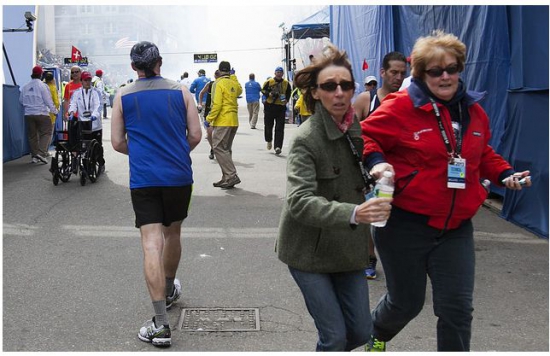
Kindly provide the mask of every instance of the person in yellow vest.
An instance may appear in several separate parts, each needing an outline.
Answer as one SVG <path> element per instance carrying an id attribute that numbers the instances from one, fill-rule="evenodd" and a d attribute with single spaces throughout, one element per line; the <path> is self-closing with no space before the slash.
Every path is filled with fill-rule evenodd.
<path id="1" fill-rule="evenodd" d="M 60 104 L 58 92 L 56 84 L 53 73 L 51 72 L 46 72 L 45 75 L 44 80 L 50 91 L 52 98 L 54 106 L 58 109 L 59 109 Z M 51 119 L 52 125 L 55 124 L 56 119 L 57 115 L 50 113 L 50 117 Z"/>
<path id="2" fill-rule="evenodd" d="M 58 92 L 56 84 L 53 73 L 48 71 L 49 72 L 45 72 L 44 80 L 50 91 L 55 108 L 59 110 L 60 104 Z M 50 116 L 52 125 L 52 139 L 55 128 L 55 124 L 57 116 L 57 114 L 54 114 L 50 112 Z M 51 143 L 51 138 L 50 141 Z"/>
<path id="3" fill-rule="evenodd" d="M 304 98 L 305 91 L 299 90 L 298 93 L 299 93 L 299 97 L 295 104 L 294 108 L 298 111 L 300 119 L 300 124 L 304 123 L 312 114 L 308 109 L 306 104 Z"/>
<path id="4" fill-rule="evenodd" d="M 267 80 L 262 87 L 262 92 L 267 98 L 264 104 L 264 137 L 267 144 L 267 149 L 270 150 L 273 146 L 273 129 L 275 125 L 275 135 L 274 140 L 275 154 L 278 155 L 281 153 L 284 136 L 286 106 L 291 94 L 291 87 L 288 81 L 283 78 L 283 68 L 278 66 L 275 70 L 275 76 Z"/>

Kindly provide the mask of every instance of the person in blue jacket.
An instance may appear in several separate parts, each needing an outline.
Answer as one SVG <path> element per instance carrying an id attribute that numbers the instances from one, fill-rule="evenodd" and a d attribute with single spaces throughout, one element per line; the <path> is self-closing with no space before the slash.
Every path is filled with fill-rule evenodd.
<path id="1" fill-rule="evenodd" d="M 202 103 L 199 102 L 199 95 L 202 90 L 207 83 L 210 82 L 210 78 L 205 77 L 205 70 L 201 68 L 198 72 L 198 77 L 194 80 L 189 88 L 190 92 L 194 94 L 195 94 L 195 98 L 197 103 L 197 105 L 202 105 L 204 107 L 206 98 L 204 98 Z"/>
<path id="2" fill-rule="evenodd" d="M 251 129 L 255 129 L 258 118 L 258 116 L 260 105 L 259 103 L 261 91 L 261 85 L 255 81 L 255 74 L 250 72 L 249 77 L 249 81 L 245 85 L 247 107 L 249 115 L 249 122 Z"/>

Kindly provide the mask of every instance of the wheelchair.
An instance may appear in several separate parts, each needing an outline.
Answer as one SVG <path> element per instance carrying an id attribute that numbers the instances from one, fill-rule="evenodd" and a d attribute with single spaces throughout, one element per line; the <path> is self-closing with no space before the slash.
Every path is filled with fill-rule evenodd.
<path id="1" fill-rule="evenodd" d="M 68 182 L 73 174 L 79 174 L 80 183 L 83 187 L 88 180 L 94 184 L 101 173 L 101 167 L 99 162 L 101 147 L 98 141 L 90 137 L 92 133 L 92 121 L 86 121 L 70 120 L 63 123 L 63 129 L 57 132 L 57 140 L 55 148 L 55 153 L 52 157 L 50 171 L 52 175 L 53 184 L 57 186 L 60 181 L 65 183 Z"/>

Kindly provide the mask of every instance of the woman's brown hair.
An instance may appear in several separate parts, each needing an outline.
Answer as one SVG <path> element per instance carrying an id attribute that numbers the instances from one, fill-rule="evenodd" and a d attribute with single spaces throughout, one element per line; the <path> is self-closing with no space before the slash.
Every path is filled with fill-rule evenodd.
<path id="1" fill-rule="evenodd" d="M 317 88 L 317 80 L 319 72 L 325 68 L 332 65 L 345 67 L 350 71 L 352 82 L 355 82 L 352 71 L 352 67 L 347 55 L 346 51 L 340 50 L 335 46 L 330 43 L 323 51 L 322 55 L 316 58 L 315 62 L 297 72 L 294 78 L 294 85 L 302 90 L 307 108 L 311 113 L 315 113 L 315 104 L 317 100 L 312 97 L 312 90 Z"/>

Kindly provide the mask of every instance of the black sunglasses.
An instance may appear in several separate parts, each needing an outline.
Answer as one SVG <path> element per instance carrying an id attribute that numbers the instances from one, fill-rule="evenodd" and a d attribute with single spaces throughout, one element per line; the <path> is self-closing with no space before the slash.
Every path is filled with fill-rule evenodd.
<path id="1" fill-rule="evenodd" d="M 443 72 L 447 72 L 450 75 L 456 74 L 459 70 L 457 64 L 452 64 L 452 65 L 445 67 L 447 68 L 435 67 L 428 70 L 425 70 L 425 73 L 434 78 L 442 76 Z"/>
<path id="2" fill-rule="evenodd" d="M 332 82 L 327 82 L 320 84 L 317 85 L 318 88 L 320 88 L 325 91 L 332 92 L 336 90 L 339 85 L 342 91 L 347 91 L 355 89 L 355 83 L 351 81 L 341 81 L 340 83 Z"/>
<path id="3" fill-rule="evenodd" d="M 77 71 L 71 71 L 71 74 L 78 74 L 81 72 Z"/>

